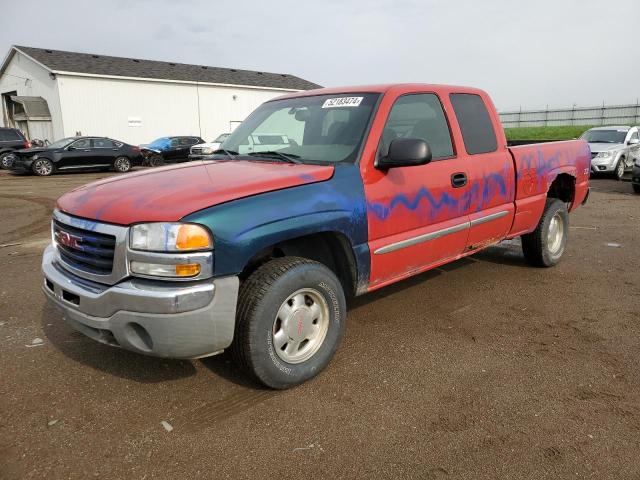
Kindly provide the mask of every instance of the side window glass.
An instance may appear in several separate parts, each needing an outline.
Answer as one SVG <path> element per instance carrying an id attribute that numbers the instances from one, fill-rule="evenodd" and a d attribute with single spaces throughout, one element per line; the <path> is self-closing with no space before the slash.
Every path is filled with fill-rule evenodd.
<path id="1" fill-rule="evenodd" d="M 428 143 L 432 152 L 432 158 L 436 160 L 453 156 L 453 146 L 447 121 L 441 104 L 436 94 L 409 94 L 397 99 L 391 110 L 383 131 L 380 150 L 381 156 L 387 156 L 390 142 L 396 138 L 408 138 L 421 139 Z"/>
<path id="2" fill-rule="evenodd" d="M 99 139 L 93 139 L 93 148 L 113 148 L 113 142 L 107 139 L 101 138 L 97 138 Z"/>
<path id="3" fill-rule="evenodd" d="M 630 140 L 637 139 L 639 139 L 640 138 L 637 130 L 636 132 L 635 132 L 631 135 Z"/>
<path id="4" fill-rule="evenodd" d="M 172 138 L 170 142 L 170 147 L 175 147 L 179 146 L 179 139 L 177 138 Z"/>
<path id="5" fill-rule="evenodd" d="M 78 140 L 72 144 L 73 147 L 77 149 L 90 149 L 91 147 L 91 143 L 90 139 L 80 139 Z"/>
<path id="6" fill-rule="evenodd" d="M 492 152 L 497 150 L 497 138 L 491 120 L 489 113 L 482 99 L 479 95 L 471 94 L 451 94 L 450 98 L 462 133 L 463 139 L 467 153 L 472 155 Z"/>

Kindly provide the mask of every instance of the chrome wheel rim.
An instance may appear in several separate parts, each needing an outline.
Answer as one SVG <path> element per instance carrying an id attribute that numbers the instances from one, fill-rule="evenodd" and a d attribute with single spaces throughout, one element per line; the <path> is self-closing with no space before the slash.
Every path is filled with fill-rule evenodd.
<path id="1" fill-rule="evenodd" d="M 39 175 L 41 175 L 45 176 L 51 174 L 52 170 L 52 166 L 49 161 L 43 160 L 37 160 L 34 166 L 34 168 Z"/>
<path id="2" fill-rule="evenodd" d="M 3 167 L 8 169 L 11 165 L 13 163 L 13 159 L 12 155 L 6 155 L 1 158 L 2 165 Z"/>
<path id="3" fill-rule="evenodd" d="M 319 349 L 325 340 L 329 324 L 329 309 L 325 298 L 316 289 L 306 288 L 295 292 L 286 299 L 280 307 L 273 324 L 272 333 L 272 339 L 275 352 L 281 360 L 291 364 L 301 363 L 312 357 Z"/>
<path id="4" fill-rule="evenodd" d="M 620 159 L 622 160 L 619 160 L 617 168 L 617 175 L 620 179 L 621 178 L 624 176 L 625 165 L 624 164 L 624 160 Z"/>
<path id="5" fill-rule="evenodd" d="M 121 172 L 126 172 L 129 168 L 130 163 L 128 159 L 124 158 L 117 158 L 115 162 L 115 169 Z"/>
<path id="6" fill-rule="evenodd" d="M 547 243 L 549 252 L 553 255 L 555 255 L 559 253 L 562 247 L 562 243 L 564 235 L 564 225 L 562 217 L 560 213 L 556 213 L 552 218 L 549 225 L 547 237 Z"/>

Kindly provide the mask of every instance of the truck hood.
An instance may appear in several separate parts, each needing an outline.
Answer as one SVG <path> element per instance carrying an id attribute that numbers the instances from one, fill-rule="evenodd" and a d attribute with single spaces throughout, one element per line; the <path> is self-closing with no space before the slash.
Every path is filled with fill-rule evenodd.
<path id="1" fill-rule="evenodd" d="M 623 144 L 593 143 L 589 143 L 590 151 L 596 153 L 607 151 L 613 151 L 622 149 L 624 146 Z"/>
<path id="2" fill-rule="evenodd" d="M 56 204 L 58 209 L 71 215 L 122 225 L 148 221 L 177 221 L 189 214 L 205 208 L 233 200 L 271 191 L 327 180 L 333 176 L 334 166 L 293 164 L 259 161 L 234 160 L 230 161 L 201 161 L 159 168 L 113 177 L 77 188 L 61 197 Z"/>

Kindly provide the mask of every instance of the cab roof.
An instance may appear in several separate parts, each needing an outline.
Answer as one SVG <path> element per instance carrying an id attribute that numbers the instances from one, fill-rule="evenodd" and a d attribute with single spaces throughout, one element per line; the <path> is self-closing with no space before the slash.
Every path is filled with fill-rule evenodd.
<path id="1" fill-rule="evenodd" d="M 395 84 L 381 84 L 322 88 L 292 93 L 274 98 L 273 100 L 322 95 L 333 94 L 370 93 L 386 93 L 392 90 L 404 91 L 402 93 L 409 93 L 413 91 L 431 91 L 444 94 L 453 92 L 460 93 L 468 93 L 481 94 L 486 93 L 479 89 L 470 87 L 436 84 L 410 83 L 399 83 Z"/>

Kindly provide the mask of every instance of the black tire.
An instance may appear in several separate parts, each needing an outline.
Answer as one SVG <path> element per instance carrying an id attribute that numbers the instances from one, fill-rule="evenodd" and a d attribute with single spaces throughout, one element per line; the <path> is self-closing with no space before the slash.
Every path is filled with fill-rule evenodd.
<path id="1" fill-rule="evenodd" d="M 8 158 L 13 154 L 10 152 L 5 152 L 1 154 L 0 155 L 0 169 L 9 169 L 11 165 L 12 161 L 10 162 L 9 163 Z"/>
<path id="2" fill-rule="evenodd" d="M 318 374 L 327 366 L 337 349 L 345 330 L 346 304 L 343 290 L 339 281 L 330 269 L 317 262 L 297 257 L 283 257 L 268 262 L 260 267 L 243 282 L 240 289 L 234 338 L 231 350 L 236 363 L 259 382 L 274 389 L 286 389 L 307 381 Z M 309 358 L 299 363 L 288 363 L 281 358 L 275 347 L 274 330 L 280 310 L 288 299 L 302 289 L 309 289 L 323 297 L 326 303 L 328 323 L 326 333 L 316 350 Z M 298 330 L 302 328 L 298 322 Z"/>
<path id="3" fill-rule="evenodd" d="M 125 173 L 130 171 L 132 167 L 131 161 L 128 157 L 124 156 L 118 156 L 114 161 L 113 167 L 114 171 L 121 173 Z"/>
<path id="4" fill-rule="evenodd" d="M 521 237 L 524 256 L 527 262 L 533 266 L 540 267 L 550 267 L 556 265 L 560 260 L 565 250 L 569 231 L 569 219 L 566 204 L 558 199 L 548 197 L 544 211 L 538 225 L 534 231 Z M 549 228 L 552 221 L 556 216 L 562 224 L 562 235 L 560 243 L 556 249 L 549 241 Z"/>
<path id="5" fill-rule="evenodd" d="M 148 162 L 150 167 L 157 167 L 162 166 L 166 163 L 162 154 L 154 154 L 149 157 Z"/>
<path id="6" fill-rule="evenodd" d="M 618 160 L 618 161 L 615 168 L 614 174 L 614 178 L 619 181 L 621 181 L 624 176 L 625 170 L 624 161 L 624 157 L 623 157 Z"/>
<path id="7" fill-rule="evenodd" d="M 38 176 L 49 176 L 54 173 L 55 169 L 54 165 L 49 159 L 43 158 L 39 158 L 33 161 L 32 168 L 33 173 Z"/>
<path id="8" fill-rule="evenodd" d="M 634 193 L 639 194 L 640 194 L 640 184 L 632 184 Z"/>

